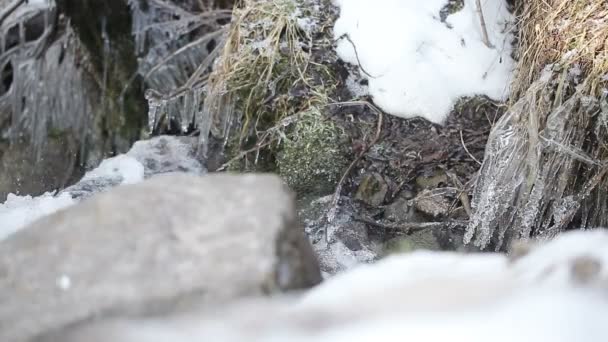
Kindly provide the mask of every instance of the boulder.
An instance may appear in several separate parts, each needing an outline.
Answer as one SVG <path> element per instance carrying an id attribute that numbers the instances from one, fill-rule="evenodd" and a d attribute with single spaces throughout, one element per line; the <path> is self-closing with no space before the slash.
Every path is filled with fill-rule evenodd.
<path id="1" fill-rule="evenodd" d="M 0 341 L 12 342 L 25 341 L 81 322 L 120 314 L 139 315 L 168 313 L 185 307 L 222 303 L 235 297 L 261 295 L 309 287 L 321 281 L 320 272 L 312 250 L 297 222 L 291 194 L 277 177 L 268 175 L 212 175 L 204 177 L 182 174 L 164 174 L 139 184 L 119 187 L 37 221 L 0 243 Z"/>
<path id="2" fill-rule="evenodd" d="M 362 265 L 332 278 L 299 297 L 277 297 L 235 302 L 225 306 L 150 318 L 119 317 L 76 327 L 40 339 L 35 342 L 138 342 L 245 341 L 264 342 L 281 341 L 314 342 L 411 341 L 498 342 L 520 341 L 601 342 L 606 341 L 606 326 L 608 314 L 608 253 L 608 234 L 604 231 L 568 233 L 551 242 L 531 247 L 527 253 L 511 260 L 506 255 L 489 253 L 463 254 L 447 252 L 418 252 L 392 256 L 371 265 Z"/>

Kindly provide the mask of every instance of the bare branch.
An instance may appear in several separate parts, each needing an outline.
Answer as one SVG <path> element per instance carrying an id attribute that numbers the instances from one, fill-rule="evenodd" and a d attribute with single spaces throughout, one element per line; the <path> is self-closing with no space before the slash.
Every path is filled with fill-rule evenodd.
<path id="1" fill-rule="evenodd" d="M 481 0 L 476 0 L 476 11 L 478 14 L 482 31 L 482 35 L 483 43 L 489 48 L 494 48 L 494 47 L 490 41 L 489 38 L 485 21 L 483 13 L 481 4 Z"/>

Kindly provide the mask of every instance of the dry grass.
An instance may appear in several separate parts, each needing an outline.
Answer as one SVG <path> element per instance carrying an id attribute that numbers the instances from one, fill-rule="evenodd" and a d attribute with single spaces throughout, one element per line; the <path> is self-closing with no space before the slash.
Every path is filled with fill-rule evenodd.
<path id="1" fill-rule="evenodd" d="M 602 87 L 606 87 L 608 83 L 605 78 L 602 82 L 602 77 L 608 73 L 608 1 L 602 0 L 535 0 L 523 2 L 522 14 L 519 19 L 519 37 L 520 51 L 518 68 L 519 72 L 513 92 L 515 98 L 519 98 L 540 75 L 545 66 L 549 64 L 558 64 L 565 69 L 576 64 L 580 65 L 585 79 L 584 86 L 591 95 L 599 96 Z"/>
<path id="2" fill-rule="evenodd" d="M 518 73 L 512 89 L 512 102 L 509 110 L 494 127 L 489 139 L 484 160 L 476 186 L 473 204 L 475 210 L 468 227 L 465 242 L 474 241 L 481 249 L 492 245 L 496 249 L 503 249 L 514 239 L 550 238 L 566 229 L 608 226 L 608 181 L 606 175 L 608 160 L 608 106 L 606 99 L 608 80 L 608 3 L 604 0 L 529 0 L 521 2 L 518 30 L 519 34 Z"/>
<path id="3" fill-rule="evenodd" d="M 326 89 L 310 85 L 311 69 L 315 68 L 317 72 L 324 72 L 323 67 L 312 62 L 310 54 L 302 48 L 302 42 L 310 41 L 309 48 L 313 41 L 298 27 L 296 13 L 296 2 L 292 0 L 244 0 L 234 8 L 233 20 L 218 62 L 209 80 L 207 98 L 204 103 L 203 114 L 212 117 L 210 129 L 214 136 L 226 138 L 231 134 L 230 129 L 239 126 L 239 145 L 252 136 L 267 137 L 266 131 L 287 117 L 327 101 Z M 313 94 L 304 101 L 295 101 L 288 91 L 297 87 L 304 88 Z"/>

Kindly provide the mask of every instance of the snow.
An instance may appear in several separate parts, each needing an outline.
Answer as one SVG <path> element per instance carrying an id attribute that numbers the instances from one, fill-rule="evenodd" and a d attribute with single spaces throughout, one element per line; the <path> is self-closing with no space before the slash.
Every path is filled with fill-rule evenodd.
<path id="1" fill-rule="evenodd" d="M 136 142 L 127 154 L 123 154 L 103 160 L 98 167 L 86 173 L 79 182 L 64 189 L 60 193 L 49 192 L 37 197 L 9 194 L 6 203 L 0 203 L 0 241 L 41 217 L 48 215 L 115 186 L 138 183 L 153 175 L 170 172 L 185 172 L 199 175 L 205 172 L 204 168 L 193 156 L 192 145 L 184 138 L 161 136 L 147 140 Z"/>
<path id="2" fill-rule="evenodd" d="M 6 202 L 0 205 L 0 241 L 32 222 L 41 217 L 52 213 L 76 203 L 68 193 L 55 196 L 52 192 L 48 192 L 40 196 L 35 197 L 29 196 L 18 196 L 14 194 L 9 194 Z"/>
<path id="3" fill-rule="evenodd" d="M 375 103 L 385 111 L 396 116 L 407 118 L 421 116 L 435 123 L 442 123 L 458 99 L 463 96 L 484 95 L 497 100 L 506 100 L 514 62 L 511 57 L 513 37 L 508 25 L 515 20 L 508 10 L 506 0 L 486 0 L 481 2 L 490 42 L 495 47 L 489 48 L 482 42 L 482 32 L 475 6 L 475 0 L 465 0 L 463 9 L 448 16 L 445 22 L 440 21 L 440 12 L 448 0 L 333 0 L 340 9 L 340 18 L 335 22 L 334 35 L 338 42 L 337 51 L 340 58 L 347 62 L 361 67 L 361 74 L 369 79 L 369 89 Z"/>
<path id="4" fill-rule="evenodd" d="M 118 156 L 103 160 L 101 164 L 98 167 L 91 171 L 86 173 L 82 180 L 85 181 L 104 177 L 117 178 L 121 180 L 120 184 L 134 184 L 143 180 L 144 176 L 144 166 L 139 161 L 132 157 L 125 155 L 118 155 Z"/>

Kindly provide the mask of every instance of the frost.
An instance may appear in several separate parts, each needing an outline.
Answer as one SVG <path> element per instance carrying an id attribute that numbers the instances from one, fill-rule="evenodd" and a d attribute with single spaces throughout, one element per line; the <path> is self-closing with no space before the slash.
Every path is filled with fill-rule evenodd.
<path id="1" fill-rule="evenodd" d="M 217 54 L 216 46 L 220 45 L 223 31 L 218 23 L 218 19 L 228 19 L 231 15 L 225 11 L 211 11 L 204 13 L 196 13 L 190 12 L 170 2 L 155 0 L 146 1 L 145 8 L 140 0 L 129 0 L 133 20 L 132 29 L 139 61 L 138 73 L 142 76 L 149 89 L 146 94 L 149 105 L 149 128 L 152 132 L 164 114 L 170 128 L 183 132 L 187 132 L 198 116 L 205 80 L 201 76 L 208 72 Z"/>
<path id="2" fill-rule="evenodd" d="M 335 38 L 339 41 L 337 48 L 338 55 L 347 62 L 360 67 L 361 71 L 369 80 L 369 88 L 375 103 L 390 114 L 402 117 L 421 116 L 435 123 L 441 123 L 446 117 L 454 104 L 460 97 L 484 94 L 494 99 L 503 100 L 508 96 L 509 83 L 514 65 L 511 55 L 513 37 L 510 31 L 513 19 L 504 0 L 482 1 L 490 42 L 495 46 L 489 49 L 482 41 L 482 35 L 474 0 L 465 0 L 464 9 L 448 16 L 445 23 L 440 21 L 440 13 L 445 4 L 446 0 L 380 0 L 376 1 L 360 0 L 333 0 L 340 8 L 340 16 L 334 27 Z"/>
<path id="3" fill-rule="evenodd" d="M 367 85 L 363 85 L 361 84 L 362 80 L 360 80 L 355 77 L 351 74 L 346 78 L 346 83 L 347 89 L 351 92 L 353 96 L 357 98 L 359 97 L 363 97 L 369 94 L 369 89 Z"/>

